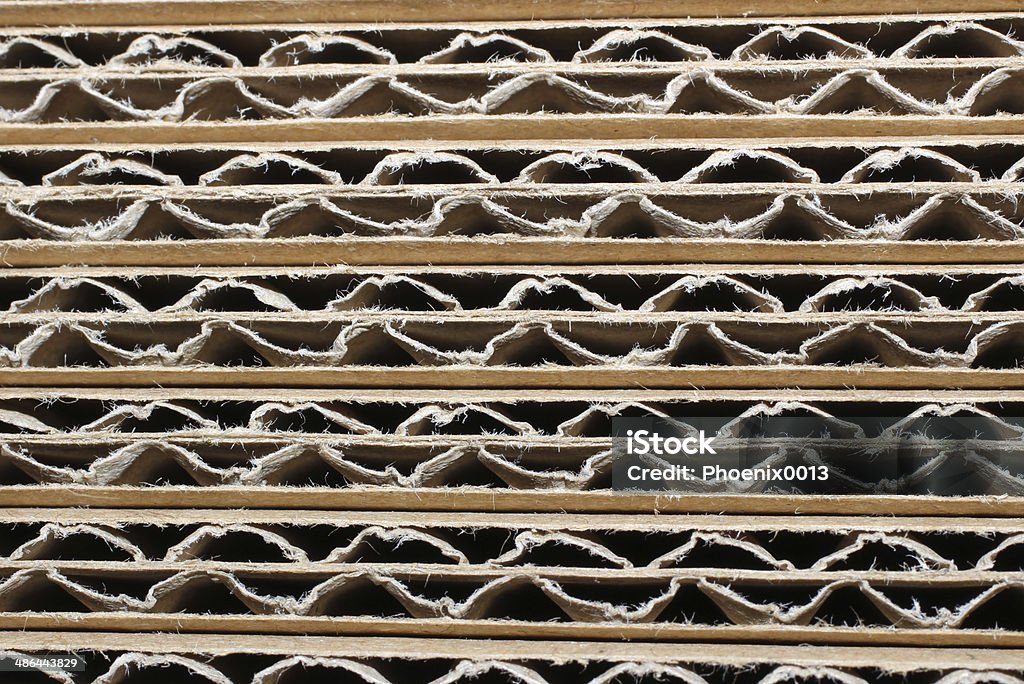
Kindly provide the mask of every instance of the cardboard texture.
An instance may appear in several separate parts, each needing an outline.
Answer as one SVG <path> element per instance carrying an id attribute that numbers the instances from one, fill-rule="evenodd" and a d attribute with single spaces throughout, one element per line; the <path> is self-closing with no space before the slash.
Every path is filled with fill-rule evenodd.
<path id="1" fill-rule="evenodd" d="M 1 636 L 11 653 L 26 653 L 26 647 L 64 647 L 71 638 L 82 639 L 82 654 L 100 676 L 124 677 L 138 671 L 140 677 L 156 677 L 169 672 L 178 677 L 201 677 L 214 682 L 251 681 L 261 683 L 283 681 L 293 674 L 343 676 L 359 682 L 426 681 L 415 676 L 428 665 L 439 668 L 450 681 L 488 676 L 533 684 L 562 681 L 596 684 L 624 677 L 675 677 L 682 681 L 693 680 L 713 664 L 733 676 L 754 672 L 757 680 L 785 677 L 799 680 L 818 677 L 822 672 L 818 659 L 827 656 L 836 667 L 825 671 L 854 682 L 869 681 L 879 676 L 913 676 L 928 681 L 940 681 L 945 670 L 969 681 L 995 677 L 1012 682 L 1003 672 L 1016 664 L 1020 650 L 929 649 L 927 657 L 912 655 L 898 648 L 748 646 L 739 654 L 733 646 L 702 645 L 697 647 L 649 642 L 641 644 L 650 661 L 644 664 L 630 662 L 632 645 L 604 643 L 597 654 L 592 643 L 434 639 L 311 637 L 302 641 L 291 637 L 267 636 L 254 640 L 244 636 L 190 635 L 133 635 L 129 644 L 123 634 L 76 635 L 62 632 L 40 634 L 36 643 L 26 643 L 21 633 L 7 632 Z M 248 665 L 258 670 L 255 678 L 237 674 Z"/>
<path id="2" fill-rule="evenodd" d="M 706 492 L 635 494 L 612 491 L 612 416 L 672 416 L 726 414 L 740 416 L 819 416 L 830 419 L 838 435 L 850 431 L 854 416 L 887 415 L 889 432 L 926 417 L 956 416 L 984 422 L 989 432 L 1008 438 L 1021 433 L 1014 417 L 1024 401 L 1020 392 L 777 391 L 516 391 L 439 392 L 386 390 L 351 392 L 305 390 L 248 392 L 215 390 L 44 390 L 10 390 L 1 397 L 3 435 L 0 444 L 0 500 L 8 504 L 75 505 L 139 506 L 157 502 L 166 506 L 250 506 L 256 503 L 300 509 L 314 501 L 325 508 L 390 509 L 414 496 L 419 509 L 448 510 L 734 511 L 877 512 L 879 506 L 891 513 L 1021 515 L 1024 486 L 1014 444 L 988 440 L 965 462 L 963 454 L 946 454 L 940 446 L 907 463 L 898 476 L 861 458 L 845 459 L 832 439 L 828 460 L 846 495 L 827 488 L 787 496 L 773 495 L 758 482 L 742 492 L 709 488 Z M 779 438 L 759 446 L 765 463 L 783 458 L 794 464 L 819 462 L 814 441 Z M 864 444 L 852 438 L 849 446 L 855 454 Z M 964 467 L 976 475 L 962 477 Z"/>
<path id="3" fill-rule="evenodd" d="M 817 148 L 802 144 L 747 147 L 664 143 L 622 149 L 613 141 L 595 150 L 518 145 L 479 149 L 446 146 L 393 152 L 387 146 L 176 150 L 161 146 L 103 150 L 15 147 L 0 160 L 0 250 L 9 265 L 41 266 L 68 263 L 230 265 L 243 250 L 252 264 L 403 263 L 649 263 L 667 257 L 680 261 L 755 262 L 832 262 L 840 245 L 849 261 L 899 263 L 956 262 L 966 249 L 976 261 L 996 262 L 1014 258 L 1024 243 L 1021 212 L 1015 198 L 1024 152 L 1019 146 L 991 143 L 891 144 L 875 139 Z"/>
<path id="4" fill-rule="evenodd" d="M 783 682 L 1014 684 L 1024 681 L 1024 458 L 1024 208 L 1024 15 L 1015 1 L 954 8 L 949 2 L 840 3 L 538 2 L 176 0 L 172 2 L 0 0 L 0 661 L 74 652 L 82 670 L 14 674 L 60 684 L 353 682 L 574 684 Z M 717 439 L 761 466 L 828 467 L 830 483 L 708 482 L 656 491 L 615 488 L 614 418 L 735 417 Z M 736 420 L 817 418 L 828 435 L 745 437 Z M 969 449 L 946 435 L 906 443 L 906 429 L 938 419 L 972 424 Z M 884 422 L 870 437 L 856 419 Z"/>

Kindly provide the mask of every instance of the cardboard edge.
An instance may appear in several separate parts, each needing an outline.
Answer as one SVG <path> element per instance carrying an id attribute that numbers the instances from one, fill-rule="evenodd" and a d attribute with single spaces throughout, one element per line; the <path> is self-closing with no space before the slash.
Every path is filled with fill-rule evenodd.
<path id="1" fill-rule="evenodd" d="M 202 23 L 213 30 L 265 30 L 267 24 L 298 23 L 305 29 L 316 31 L 370 30 L 403 28 L 422 29 L 440 26 L 447 29 L 486 30 L 499 20 L 503 29 L 569 27 L 582 24 L 591 27 L 619 26 L 628 18 L 630 26 L 645 27 L 663 26 L 667 24 L 685 26 L 725 26 L 746 25 L 767 19 L 773 23 L 786 24 L 810 20 L 827 25 L 839 23 L 872 24 L 897 21 L 925 22 L 948 21 L 950 14 L 974 20 L 1016 18 L 1021 17 L 1021 6 L 1011 0 L 995 0 L 968 14 L 963 12 L 963 5 L 953 6 L 950 0 L 935 0 L 925 3 L 902 0 L 896 5 L 871 0 L 865 11 L 854 14 L 826 11 L 840 4 L 832 0 L 829 8 L 823 8 L 820 0 L 801 0 L 785 3 L 784 8 L 802 9 L 805 5 L 816 6 L 819 12 L 801 14 L 797 12 L 764 14 L 769 4 L 748 0 L 749 10 L 730 14 L 727 9 L 741 6 L 729 0 L 722 10 L 713 11 L 693 0 L 683 4 L 669 0 L 643 0 L 639 3 L 614 0 L 633 14 L 610 14 L 607 0 L 592 2 L 577 0 L 563 7 L 605 8 L 605 15 L 598 16 L 587 13 L 557 17 L 544 4 L 555 5 L 554 0 L 520 0 L 503 6 L 504 11 L 515 12 L 518 7 L 523 13 L 521 18 L 498 19 L 488 15 L 484 18 L 470 19 L 465 11 L 445 9 L 455 15 L 455 19 L 443 19 L 446 15 L 432 10 L 430 15 L 415 20 L 403 15 L 394 20 L 383 19 L 375 15 L 370 19 L 317 21 L 305 16 L 294 22 L 262 19 L 251 11 L 224 23 L 212 22 L 209 13 L 194 21 L 179 20 L 166 23 L 133 22 L 136 27 L 177 33 Z M 106 24 L 79 24 L 92 29 L 117 31 L 133 25 L 124 23 L 124 16 L 100 7 L 100 12 L 114 17 L 115 22 Z M 7 31 L 38 32 L 67 25 L 35 23 L 7 24 Z M 671 9 L 680 8 L 686 10 L 659 16 L 652 13 L 650 1 Z M 242 5 L 267 7 L 272 3 L 256 0 L 241 0 Z M 68 5 L 57 0 L 35 0 L 39 6 Z M 182 5 L 192 8 L 202 4 L 203 0 L 179 0 Z M 284 0 L 280 4 L 296 6 L 307 0 Z M 332 4 L 328 9 L 340 16 L 347 14 Z M 426 0 L 430 3 L 455 5 L 449 0 Z M 136 5 L 139 0 L 121 0 L 121 6 Z M 17 0 L 7 0 L 6 5 L 14 5 Z M 365 7 L 355 11 L 370 12 Z M 19 5 L 31 4 L 23 1 Z"/>
<path id="2" fill-rule="evenodd" d="M 643 367 L 609 367 L 533 368 L 457 366 L 431 367 L 338 367 L 214 368 L 203 366 L 171 368 L 130 366 L 103 368 L 0 368 L 0 384 L 10 387 L 45 387 L 63 384 L 97 387 L 113 385 L 136 386 L 215 387 L 219 386 L 256 387 L 435 388 L 502 388 L 512 386 L 524 388 L 696 388 L 719 389 L 795 388 L 922 389 L 1024 389 L 1024 369 L 929 368 L 915 367 L 890 368 L 817 366 Z"/>
<path id="3" fill-rule="evenodd" d="M 603 264 L 636 265 L 668 263 L 793 264 L 890 264 L 915 265 L 938 264 L 1024 264 L 1024 241 L 922 241 L 916 242 L 840 240 L 809 242 L 771 240 L 607 239 L 596 238 L 569 240 L 524 237 L 494 238 L 385 238 L 141 241 L 57 243 L 45 240 L 14 240 L 0 242 L 0 266 L 15 268 L 89 265 L 98 266 L 306 266 L 329 265 L 365 266 L 434 265 L 558 265 Z"/>
<path id="4" fill-rule="evenodd" d="M 143 144 L 242 143 L 254 141 L 301 142 L 428 139 L 439 140 L 486 140 L 692 138 L 764 139 L 820 136 L 824 138 L 916 136 L 1024 136 L 1024 116 L 1008 115 L 982 117 L 905 115 L 901 116 L 811 115 L 677 115 L 647 116 L 605 114 L 551 115 L 523 115 L 391 117 L 362 117 L 321 120 L 253 121 L 229 123 L 83 122 L 48 124 L 0 124 L 0 138 L 6 145 L 98 143 Z"/>
<path id="5" fill-rule="evenodd" d="M 686 495 L 624 494 L 605 491 L 525 490 L 498 491 L 486 488 L 349 488 L 344 490 L 312 487 L 135 487 L 45 486 L 21 485 L 0 487 L 0 507 L 62 507 L 83 506 L 113 508 L 257 508 L 389 511 L 393 510 L 487 512 L 667 513 L 817 515 L 879 515 L 953 516 L 1024 517 L 1024 497 L 1000 496 L 956 497 L 890 495 L 886 496 L 758 495 Z"/>
<path id="6" fill-rule="evenodd" d="M 948 388 L 929 390 L 899 388 L 857 389 L 848 388 L 824 389 L 771 387 L 763 389 L 702 389 L 689 387 L 669 390 L 653 388 L 572 389 L 564 387 L 541 389 L 499 387 L 488 390 L 457 388 L 447 385 L 439 389 L 403 388 L 400 393 L 391 388 L 292 388 L 276 386 L 267 388 L 213 387 L 121 387 L 115 386 L 75 387 L 63 382 L 40 387 L 16 387 L 0 385 L 0 399 L 27 399 L 43 401 L 84 399 L 91 400 L 157 401 L 193 398 L 203 401 L 300 401 L 411 402 L 489 402 L 625 401 L 654 402 L 677 401 L 683 403 L 724 401 L 757 401 L 872 402 L 880 404 L 906 402 L 1024 402 L 1024 390 L 1001 390 L 989 387 L 966 391 Z M 50 439 L 46 435 L 18 434 L 19 441 Z M 325 435 L 334 440 L 359 438 L 351 435 Z M 215 440 L 218 434 L 200 433 L 187 434 Z M 112 433 L 121 438 L 130 438 L 132 434 Z M 273 434 L 260 433 L 263 438 L 274 438 Z M 220 437 L 229 440 L 238 436 L 233 434 Z"/>
<path id="7" fill-rule="evenodd" d="M 125 651 L 149 653 L 184 653 L 217 656 L 248 653 L 285 656 L 298 655 L 329 657 L 420 659 L 452 659 L 454 654 L 467 659 L 524 659 L 557 662 L 622 662 L 699 663 L 744 666 L 760 663 L 845 666 L 873 668 L 881 662 L 892 672 L 958 668 L 971 669 L 993 668 L 1013 670 L 1024 660 L 1024 651 L 1008 649 L 930 648 L 926 650 L 882 647 L 790 646 L 745 644 L 741 649 L 732 644 L 641 642 L 603 642 L 596 648 L 593 642 L 569 641 L 540 641 L 389 637 L 335 637 L 228 634 L 139 633 L 130 635 L 116 632 L 40 632 L 0 631 L 0 648 L 24 651 L 39 650 Z"/>
<path id="8" fill-rule="evenodd" d="M 414 619 L 377 618 L 295 618 L 283 616 L 217 616 L 164 614 L 0 613 L 0 629 L 62 630 L 66 629 L 138 632 L 145 631 L 181 631 L 225 633 L 262 632 L 297 635 L 318 635 L 408 636 L 504 639 L 510 638 L 678 641 L 756 641 L 768 644 L 812 644 L 1019 648 L 1024 646 L 1024 633 L 992 630 L 969 630 L 770 626 L 703 626 L 676 624 L 612 623 L 525 623 L 507 620 Z"/>
<path id="9" fill-rule="evenodd" d="M 819 531 L 826 528 L 845 531 L 926 532 L 1017 533 L 1020 521 L 1006 518 L 853 516 L 823 515 L 758 516 L 752 519 L 746 516 L 646 514 L 505 513 L 497 516 L 486 512 L 319 510 L 233 509 L 190 508 L 186 509 L 68 508 L 0 508 L 0 523 L 41 523 L 111 525 L 119 527 L 134 525 L 257 524 L 298 526 L 309 525 L 350 525 L 413 526 L 425 528 L 456 527 L 499 529 L 536 529 L 573 532 L 588 531 L 638 531 L 653 530 L 664 533 L 698 531 Z"/>

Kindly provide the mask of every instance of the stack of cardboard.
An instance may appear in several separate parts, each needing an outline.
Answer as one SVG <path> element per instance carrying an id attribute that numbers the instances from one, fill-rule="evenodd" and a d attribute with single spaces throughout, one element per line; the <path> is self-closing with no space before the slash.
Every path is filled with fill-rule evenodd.
<path id="1" fill-rule="evenodd" d="M 838 3 L 527 2 L 178 0 L 174 2 L 0 0 L 0 536 L 0 667 L 18 657 L 77 653 L 80 671 L 3 673 L 0 682 L 288 684 L 293 682 L 599 684 L 634 682 L 1024 682 L 1024 523 L 1024 313 L 1024 18 L 1014 3 L 991 1 L 967 16 L 951 3 L 861 3 L 860 12 L 900 10 L 896 16 L 843 16 Z M 869 457 L 856 440 L 833 461 L 786 436 L 764 447 L 765 463 L 831 467 L 830 482 L 782 490 L 769 481 L 656 493 L 615 489 L 615 418 L 812 416 L 842 433 L 858 418 L 879 417 L 889 429 L 937 416 L 984 426 L 970 454 L 931 445 L 896 463 Z"/>

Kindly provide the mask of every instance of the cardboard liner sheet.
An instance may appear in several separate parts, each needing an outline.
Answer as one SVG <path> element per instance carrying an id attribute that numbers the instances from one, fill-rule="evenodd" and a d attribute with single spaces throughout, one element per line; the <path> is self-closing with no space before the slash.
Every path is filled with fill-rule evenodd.
<path id="1" fill-rule="evenodd" d="M 289 266 L 304 267 L 343 264 L 354 266 L 491 265 L 538 266 L 596 264 L 643 265 L 673 263 L 705 264 L 797 264 L 820 265 L 846 264 L 905 265 L 1004 264 L 1024 259 L 1024 240 L 947 239 L 902 241 L 854 239 L 821 240 L 643 237 L 629 237 L 610 240 L 601 237 L 568 239 L 497 234 L 484 236 L 406 237 L 303 237 L 197 240 L 132 240 L 82 241 L 19 239 L 0 241 L 0 258 L 11 267 L 49 267 L 65 264 L 132 267 L 175 266 L 208 267 L 237 266 L 242 253 L 248 266 Z"/>
<path id="2" fill-rule="evenodd" d="M 286 25 L 159 29 L 89 29 L 53 31 L 8 29 L 0 33 L 0 69 L 78 69 L 101 66 L 105 70 L 222 70 L 250 67 L 272 68 L 311 65 L 440 65 L 521 63 L 525 65 L 660 62 L 682 62 L 837 59 L 849 60 L 882 59 L 898 60 L 1008 58 L 1024 56 L 1024 43 L 1017 38 L 1024 24 L 1017 15 L 961 17 L 955 15 L 944 18 L 889 17 L 873 21 L 868 17 L 766 21 L 733 20 L 656 22 L 642 20 L 625 24 L 610 22 L 545 22 L 480 25 L 367 25 L 293 27 Z"/>
<path id="3" fill-rule="evenodd" d="M 115 121 L 0 124 L 0 132 L 7 144 L 32 145 L 60 144 L 65 145 L 95 144 L 144 145 L 250 144 L 255 138 L 283 143 L 323 143 L 388 141 L 407 146 L 412 140 L 488 143 L 497 140 L 538 141 L 585 139 L 627 142 L 643 139 L 721 140 L 725 129 L 731 139 L 755 141 L 821 137 L 877 140 L 881 137 L 959 136 L 1013 138 L 1024 132 L 1024 117 L 1013 115 L 988 116 L 912 114 L 865 115 L 854 113 L 824 116 L 784 114 L 655 115 L 647 114 L 575 114 L 570 116 L 554 113 L 488 115 L 363 116 L 334 119 L 263 119 L 211 121 Z"/>
<path id="4" fill-rule="evenodd" d="M 214 2 L 207 0 L 173 0 L 155 5 L 144 0 L 72 0 L 65 2 L 38 0 L 30 7 L 17 0 L 6 0 L 0 7 L 0 20 L 11 26 L 95 25 L 108 27 L 122 25 L 129 21 L 134 25 L 199 24 L 243 24 L 250 22 L 300 23 L 342 21 L 359 21 L 380 24 L 397 20 L 440 22 L 444 21 L 551 20 L 615 19 L 618 25 L 625 18 L 663 17 L 673 19 L 684 17 L 772 17 L 840 16 L 846 8 L 832 3 L 765 0 L 755 3 L 745 0 L 733 0 L 713 8 L 692 0 L 604 0 L 598 4 L 577 0 L 556 3 L 551 0 L 507 2 L 483 0 L 469 7 L 454 7 L 445 0 L 387 0 L 377 5 L 367 5 L 357 0 L 343 0 L 328 4 L 299 0 L 234 0 Z M 931 0 L 924 5 L 903 0 L 896 3 L 871 0 L 857 7 L 863 13 L 886 14 L 885 21 L 891 20 L 893 13 L 916 15 L 924 10 L 957 15 L 965 8 L 947 0 Z M 981 13 L 1017 11 L 1020 7 L 1012 0 L 987 0 L 972 7 L 974 19 Z"/>
<path id="5" fill-rule="evenodd" d="M 640 184 L 674 183 L 691 184 L 753 183 L 770 184 L 834 184 L 844 186 L 904 183 L 1016 183 L 1024 178 L 1024 146 L 1007 142 L 970 143 L 879 140 L 854 144 L 837 140 L 816 145 L 719 142 L 701 145 L 691 141 L 628 146 L 622 143 L 596 141 L 586 146 L 526 145 L 522 142 L 478 148 L 407 141 L 390 146 L 260 145 L 213 146 L 198 144 L 192 149 L 152 145 L 82 148 L 47 146 L 0 149 L 0 186 L 34 188 L 61 188 L 64 195 L 76 188 L 113 185 L 224 187 L 258 185 L 354 185 L 367 190 L 404 185 L 501 185 L 506 187 L 595 183 Z"/>
<path id="6" fill-rule="evenodd" d="M 457 682 L 492 679 L 520 684 L 616 684 L 621 681 L 724 684 L 731 682 L 754 684 L 778 681 L 812 682 L 824 678 L 851 684 L 912 678 L 925 684 L 954 681 L 975 684 L 994 681 L 1015 684 L 1021 679 L 1018 650 L 934 648 L 916 656 L 894 648 L 745 646 L 739 654 L 734 646 L 643 643 L 637 645 L 605 643 L 596 654 L 593 645 L 576 641 L 496 641 L 443 639 L 247 636 L 114 634 L 57 632 L 29 635 L 10 632 L 0 634 L 0 645 L 6 658 L 27 654 L 62 653 L 72 648 L 81 661 L 81 669 L 65 678 L 54 676 L 40 681 L 86 684 L 113 682 L 159 684 L 188 681 L 218 684 L 268 684 L 343 678 L 357 684 L 453 684 Z M 36 637 L 36 643 L 27 642 L 26 635 Z"/>
<path id="7" fill-rule="evenodd" d="M 494 116 L 537 113 L 670 115 L 723 114 L 835 115 L 860 114 L 987 117 L 1021 114 L 1024 107 L 1020 94 L 1024 73 L 1017 67 L 996 66 L 843 68 L 802 62 L 798 67 L 692 69 L 675 76 L 663 69 L 612 69 L 604 73 L 543 72 L 505 73 L 497 65 L 475 74 L 410 74 L 322 75 L 320 69 L 306 75 L 196 76 L 177 75 L 105 77 L 37 78 L 22 76 L 13 81 L 0 77 L 0 124 L 125 121 L 150 122 L 336 119 L 373 116 Z"/>

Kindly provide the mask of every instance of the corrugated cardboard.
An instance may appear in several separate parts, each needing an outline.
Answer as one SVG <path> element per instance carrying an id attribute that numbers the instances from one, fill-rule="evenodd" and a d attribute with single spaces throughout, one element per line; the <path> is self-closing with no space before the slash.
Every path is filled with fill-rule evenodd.
<path id="1" fill-rule="evenodd" d="M 841 7 L 833 1 L 746 4 L 636 3 L 267 2 L 186 0 L 168 3 L 0 1 L 0 507 L 0 630 L 0 658 L 64 651 L 84 654 L 86 673 L 48 677 L 65 684 L 184 680 L 268 684 L 318 676 L 370 683 L 488 681 L 558 684 L 651 681 L 1021 682 L 1024 626 L 1016 607 L 1024 593 L 1024 472 L 1016 461 L 1024 411 L 1024 213 L 1019 202 L 1024 174 L 1024 18 L 1017 3 L 991 2 L 964 14 L 947 2 Z M 615 490 L 611 422 L 615 417 L 817 415 L 838 428 L 844 416 L 971 417 L 997 433 L 961 459 L 938 442 L 893 470 L 864 468 L 863 440 L 836 437 L 846 461 L 828 461 L 848 492 L 713 484 L 690 491 Z M 765 461 L 825 459 L 820 442 L 776 435 L 750 448 Z"/>

